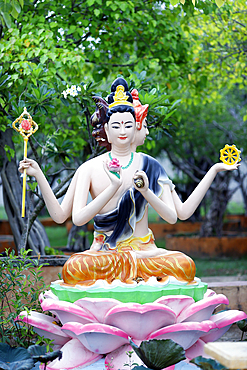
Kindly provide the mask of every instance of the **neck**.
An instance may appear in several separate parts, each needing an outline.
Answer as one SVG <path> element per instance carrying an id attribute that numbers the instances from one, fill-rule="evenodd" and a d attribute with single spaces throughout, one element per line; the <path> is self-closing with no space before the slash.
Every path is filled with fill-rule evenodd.
<path id="1" fill-rule="evenodd" d="M 131 153 L 131 148 L 130 146 L 123 148 L 121 148 L 113 146 L 112 147 L 111 151 L 113 159 L 115 157 L 119 158 L 122 157 L 127 157 L 127 156 L 129 157 Z"/>

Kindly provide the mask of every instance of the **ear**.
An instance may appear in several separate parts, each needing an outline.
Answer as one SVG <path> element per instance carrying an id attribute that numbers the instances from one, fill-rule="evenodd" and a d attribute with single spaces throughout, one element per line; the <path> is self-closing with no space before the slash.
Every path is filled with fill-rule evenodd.
<path id="1" fill-rule="evenodd" d="M 111 142 L 109 136 L 109 130 L 108 123 L 105 123 L 104 127 L 108 142 L 111 144 Z"/>

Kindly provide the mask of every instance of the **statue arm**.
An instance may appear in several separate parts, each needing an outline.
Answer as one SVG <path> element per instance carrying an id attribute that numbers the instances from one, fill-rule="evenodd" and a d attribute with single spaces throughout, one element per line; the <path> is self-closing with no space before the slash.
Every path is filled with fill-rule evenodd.
<path id="1" fill-rule="evenodd" d="M 171 224 L 175 224 L 177 220 L 177 215 L 174 203 L 172 197 L 170 187 L 167 183 L 163 185 L 163 192 L 161 198 L 154 194 L 149 188 L 149 184 L 148 179 L 144 171 L 139 171 L 134 174 L 133 182 L 134 187 L 141 192 L 143 196 L 147 201 L 164 220 Z M 135 179 L 141 177 L 142 177 L 144 181 L 144 185 L 142 188 L 138 188 L 135 183 L 134 180 Z"/>
<path id="2" fill-rule="evenodd" d="M 77 173 L 74 176 L 64 198 L 64 199 L 60 205 L 49 184 L 42 171 L 36 162 L 31 159 L 27 158 L 20 162 L 19 170 L 22 174 L 25 168 L 28 176 L 34 176 L 38 183 L 40 189 L 48 211 L 52 219 L 57 223 L 63 223 L 71 215 L 72 209 L 72 205 L 75 188 Z"/>
<path id="3" fill-rule="evenodd" d="M 75 191 L 75 195 L 73 204 L 72 217 L 73 223 L 78 226 L 83 225 L 90 221 L 93 217 L 100 212 L 102 208 L 106 205 L 115 194 L 118 189 L 122 183 L 121 175 L 119 180 L 115 175 L 110 173 L 105 164 L 103 163 L 104 169 L 111 181 L 109 185 L 94 199 L 88 204 L 87 203 L 88 195 L 90 190 L 91 164 L 86 163 L 87 168 L 82 171 L 82 165 L 79 172 Z M 104 178 L 98 181 L 104 182 Z"/>
<path id="4" fill-rule="evenodd" d="M 237 169 L 240 164 L 228 165 L 222 163 L 218 163 L 213 165 L 186 201 L 183 203 L 180 199 L 178 195 L 174 189 L 172 192 L 172 196 L 175 206 L 178 218 L 181 220 L 185 220 L 192 216 L 192 215 L 201 202 L 210 186 L 212 183 L 218 172 L 222 171 L 231 170 Z"/>

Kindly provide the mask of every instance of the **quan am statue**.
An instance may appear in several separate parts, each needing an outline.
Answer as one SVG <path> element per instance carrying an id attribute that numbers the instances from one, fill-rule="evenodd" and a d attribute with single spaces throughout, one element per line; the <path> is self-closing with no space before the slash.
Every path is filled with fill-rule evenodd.
<path id="1" fill-rule="evenodd" d="M 173 224 L 179 219 L 184 220 L 190 217 L 198 206 L 216 175 L 220 171 L 237 169 L 238 164 L 230 165 L 218 163 L 211 168 L 186 202 L 182 203 L 176 192 L 173 184 L 160 164 L 154 158 L 142 153 L 136 153 L 136 147 L 142 145 L 148 132 L 146 121 L 148 106 L 142 106 L 138 99 L 137 89 L 129 93 L 127 82 L 122 78 L 118 78 L 113 82 L 107 104 L 102 98 L 93 97 L 96 103 L 96 111 L 92 118 L 94 129 L 93 133 L 97 141 L 110 150 L 103 154 L 84 163 L 79 167 L 60 206 L 41 170 L 35 161 L 27 158 L 20 162 L 20 172 L 26 171 L 29 176 L 34 176 L 38 182 L 50 215 L 56 223 L 63 223 L 71 214 L 74 225 L 83 225 L 94 218 L 94 239 L 90 250 L 72 255 L 63 268 L 63 285 L 92 285 L 97 280 L 102 279 L 110 283 L 116 279 L 129 284 L 141 280 L 147 281 L 151 277 L 156 277 L 158 281 L 165 282 L 168 277 L 172 276 L 179 281 L 193 284 L 195 276 L 195 265 L 191 258 L 180 252 L 169 251 L 156 247 L 152 231 L 148 227 L 148 203 L 167 222 Z M 93 200 L 87 204 L 89 192 Z"/>

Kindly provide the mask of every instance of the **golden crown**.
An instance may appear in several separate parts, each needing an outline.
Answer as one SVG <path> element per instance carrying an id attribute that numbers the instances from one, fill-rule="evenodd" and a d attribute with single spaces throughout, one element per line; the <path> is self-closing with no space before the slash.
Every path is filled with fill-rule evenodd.
<path id="1" fill-rule="evenodd" d="M 128 105 L 133 107 L 133 104 L 127 101 L 128 97 L 126 94 L 126 92 L 124 90 L 124 86 L 120 85 L 118 85 L 116 91 L 114 97 L 113 96 L 114 102 L 110 104 L 109 103 L 109 108 L 111 108 L 117 105 Z"/>

